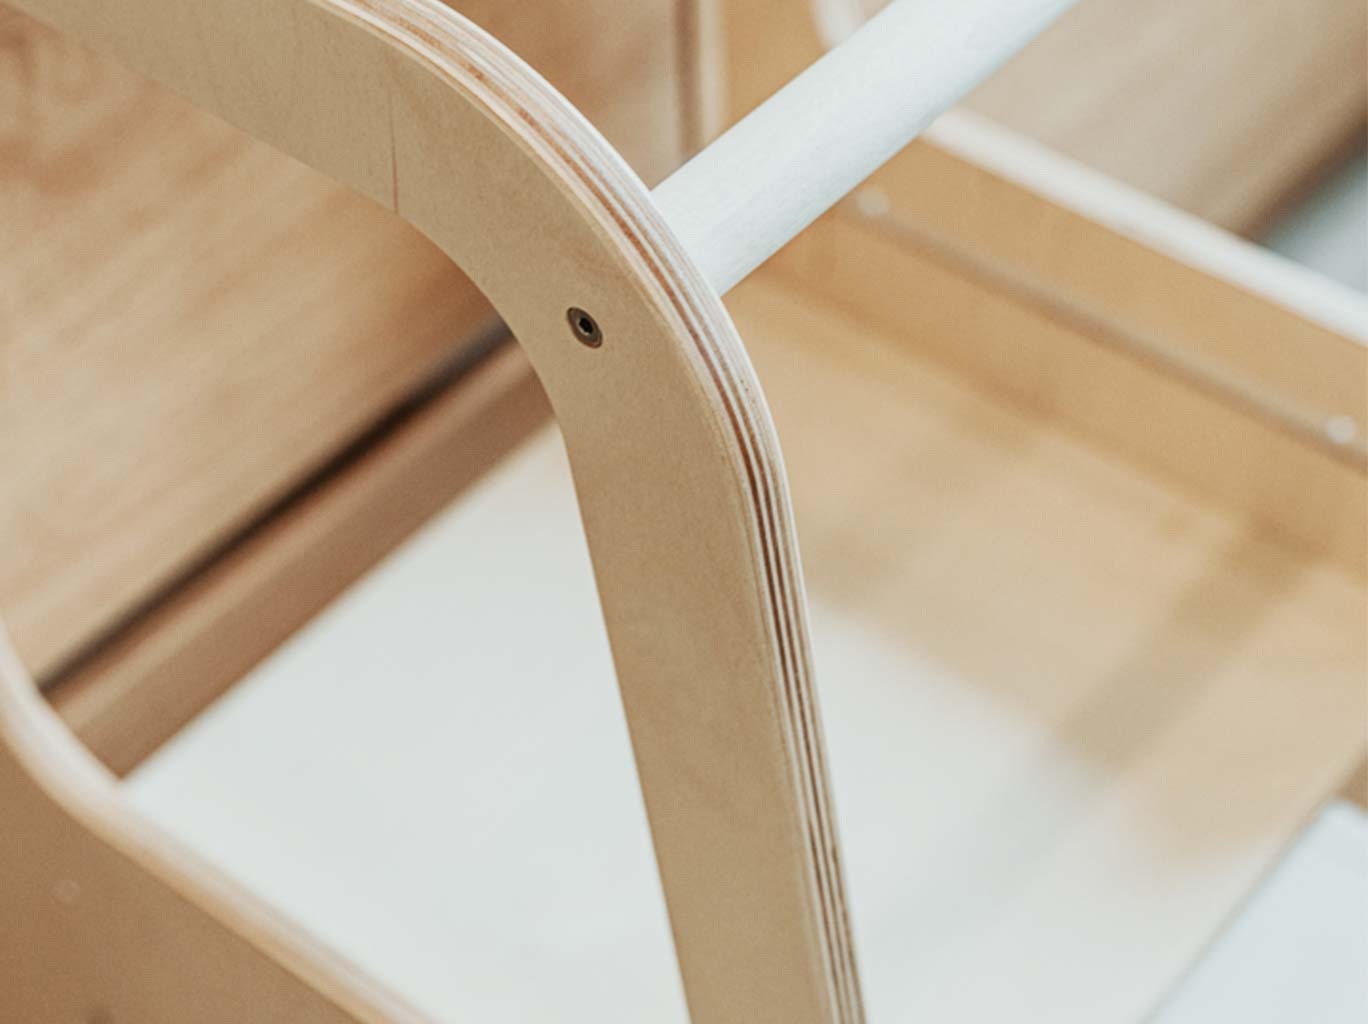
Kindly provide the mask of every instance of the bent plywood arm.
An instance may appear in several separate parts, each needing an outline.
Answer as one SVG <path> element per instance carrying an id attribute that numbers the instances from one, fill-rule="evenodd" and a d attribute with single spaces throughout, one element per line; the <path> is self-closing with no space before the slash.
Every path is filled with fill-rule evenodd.
<path id="1" fill-rule="evenodd" d="M 855 1021 L 861 1013 L 809 663 L 802 589 L 783 474 L 767 412 L 722 304 L 666 228 L 642 185 L 596 132 L 535 74 L 491 39 L 435 0 L 144 0 L 133 6 L 90 0 L 21 0 L 16 6 L 121 60 L 236 125 L 389 207 L 438 244 L 483 290 L 526 348 L 550 397 L 568 446 L 691 1010 L 695 1021 Z M 3 660 L 5 756 L 0 779 L 8 826 L 0 840 L 0 881 L 6 905 L 24 908 L 23 928 L 7 923 L 0 955 L 17 963 L 5 988 L 31 993 L 30 1019 L 83 1019 L 98 1011 L 115 1020 L 328 1020 L 397 1016 L 309 959 L 284 955 L 291 943 L 258 914 L 243 916 L 117 808 L 99 775 L 44 719 L 16 662 Z M 42 913 L 42 892 L 84 892 L 64 914 Z M 76 990 L 53 979 L 86 979 Z"/>
<path id="2" fill-rule="evenodd" d="M 554 406 L 570 456 L 691 1011 L 696 1021 L 857 1022 L 862 1014 L 810 667 L 803 595 L 783 472 L 766 408 L 718 295 L 868 173 L 932 116 L 1063 8 L 1067 0 L 1032 0 L 1009 11 L 997 0 L 974 0 L 947 14 L 939 5 L 903 0 L 665 184 L 655 201 L 602 138 L 529 68 L 437 0 L 142 0 L 132 7 L 95 0 L 17 0 L 17 5 L 397 212 L 436 243 L 480 286 L 527 350 Z M 9 918 L 0 929 L 0 968 L 23 1019 L 330 1021 L 404 1018 L 408 1013 L 308 952 L 277 923 L 118 809 L 107 779 L 56 725 L 0 637 L 0 794 L 8 826 L 0 837 L 0 892 Z M 897 91 L 921 83 L 928 91 L 906 105 Z"/>

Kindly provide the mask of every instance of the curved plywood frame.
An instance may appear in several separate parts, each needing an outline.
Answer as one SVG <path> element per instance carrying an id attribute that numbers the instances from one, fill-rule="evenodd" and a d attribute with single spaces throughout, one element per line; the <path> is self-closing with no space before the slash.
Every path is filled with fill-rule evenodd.
<path id="1" fill-rule="evenodd" d="M 21 0 L 16 6 L 97 48 L 398 213 L 441 247 L 483 290 L 527 350 L 552 402 L 569 450 L 690 1006 L 695 1021 L 856 1021 L 861 1012 L 810 666 L 802 585 L 780 457 L 760 392 L 725 310 L 658 217 L 645 188 L 594 130 L 523 63 L 436 0 L 141 0 L 134 10 L 96 0 Z M 109 783 L 43 707 L 10 651 L 0 649 L 0 795 L 10 827 L 0 834 L 0 896 L 7 910 L 0 946 L 8 1000 L 18 993 L 21 1019 L 281 1021 L 405 1019 L 402 1007 L 360 986 L 120 810 Z M 603 343 L 586 346 L 566 320 L 571 307 L 591 313 Z"/>

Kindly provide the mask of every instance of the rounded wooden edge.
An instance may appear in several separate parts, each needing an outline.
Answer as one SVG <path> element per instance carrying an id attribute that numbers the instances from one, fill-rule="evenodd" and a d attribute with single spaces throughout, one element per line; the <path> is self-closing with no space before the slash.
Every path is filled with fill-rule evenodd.
<path id="1" fill-rule="evenodd" d="M 859 1020 L 862 1014 L 811 674 L 801 579 L 779 449 L 757 382 L 724 309 L 658 215 L 645 188 L 600 135 L 537 75 L 477 28 L 434 0 L 301 0 L 261 9 L 250 23 L 231 0 L 211 0 L 188 14 L 170 0 L 145 0 L 135 27 L 122 23 L 95 0 L 20 0 L 18 7 L 114 54 L 228 120 L 388 206 L 442 247 L 485 292 L 528 350 L 565 432 L 627 710 L 691 1008 L 696 1019 L 720 1019 L 740 1005 L 751 1019 Z M 261 940 L 279 931 L 218 885 L 120 809 L 72 739 L 43 724 L 31 687 L 11 657 L 0 668 L 7 742 L 37 780 L 94 835 L 241 932 Z M 763 822 L 728 824 L 727 799 L 685 777 L 733 755 L 744 768 L 728 777 Z M 185 61 L 204 38 L 216 39 L 227 53 L 261 53 L 261 69 Z M 565 310 L 594 309 L 601 345 L 579 345 L 566 329 Z M 725 904 L 755 889 L 768 897 L 734 916 Z M 298 959 L 294 967 L 316 987 L 338 980 Z M 503 189 L 519 191 L 516 209 L 490 201 Z M 350 141 L 327 131 L 330 122 L 355 130 Z M 294 939 L 266 942 L 278 960 Z M 667 474 L 653 468 L 666 457 L 679 463 Z M 318 115 L 305 123 L 292 106 Z"/>

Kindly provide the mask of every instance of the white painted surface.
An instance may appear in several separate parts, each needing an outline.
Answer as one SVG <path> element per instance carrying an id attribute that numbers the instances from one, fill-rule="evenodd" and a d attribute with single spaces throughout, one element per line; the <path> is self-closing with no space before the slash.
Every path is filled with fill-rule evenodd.
<path id="1" fill-rule="evenodd" d="M 1341 802 L 1330 805 L 1294 846 L 1180 988 L 1154 1018 L 1153 1024 L 1359 1024 L 1368 1021 L 1368 818 L 1358 806 Z"/>
<path id="2" fill-rule="evenodd" d="M 659 185 L 653 193 L 661 214 L 719 295 L 729 290 L 905 146 L 937 116 L 968 93 L 1076 1 L 1069 0 L 896 0 Z"/>

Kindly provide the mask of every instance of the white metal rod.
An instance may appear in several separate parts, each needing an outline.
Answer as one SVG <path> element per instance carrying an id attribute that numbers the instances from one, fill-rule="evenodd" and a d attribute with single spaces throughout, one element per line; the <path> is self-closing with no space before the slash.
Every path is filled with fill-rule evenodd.
<path id="1" fill-rule="evenodd" d="M 907 144 L 935 118 L 1006 61 L 1076 0 L 896 0 L 658 186 L 652 195 L 668 223 L 719 293 L 725 293 Z"/>

